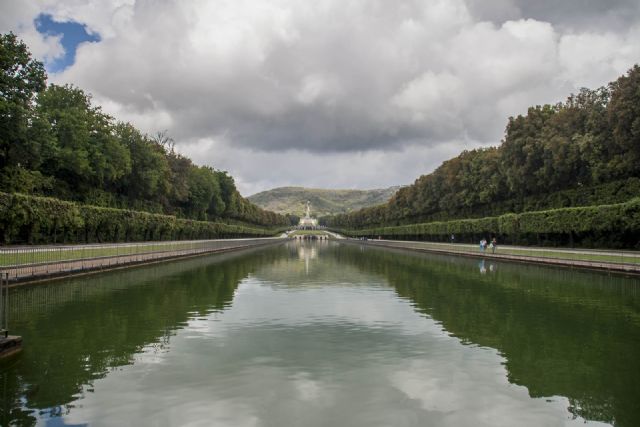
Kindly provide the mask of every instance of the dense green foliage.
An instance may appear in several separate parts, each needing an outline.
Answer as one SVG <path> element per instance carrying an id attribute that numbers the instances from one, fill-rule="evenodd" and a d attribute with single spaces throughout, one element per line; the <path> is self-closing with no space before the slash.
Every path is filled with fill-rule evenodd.
<path id="1" fill-rule="evenodd" d="M 117 122 L 91 103 L 91 96 L 74 86 L 46 85 L 46 76 L 42 64 L 32 58 L 25 44 L 10 33 L 0 37 L 0 191 L 47 196 L 103 207 L 133 209 L 166 214 L 198 220 L 235 220 L 263 226 L 287 225 L 289 221 L 286 217 L 260 209 L 241 196 L 237 190 L 233 179 L 225 172 L 193 164 L 191 160 L 175 152 L 173 141 L 162 131 L 152 137 L 143 134 L 128 123 Z"/>
<path id="2" fill-rule="evenodd" d="M 541 211 L 526 212 L 517 214 L 511 213 L 499 216 L 474 219 L 467 219 L 371 228 L 356 230 L 341 230 L 344 234 L 355 237 L 402 239 L 424 239 L 436 241 L 446 241 L 453 233 L 457 241 L 476 242 L 479 238 L 497 236 L 500 243 L 553 244 L 562 244 L 605 247 L 636 247 L 640 239 L 640 198 L 635 198 L 628 202 L 619 204 L 566 208 Z"/>
<path id="3" fill-rule="evenodd" d="M 328 225 L 353 229 L 384 225 L 396 225 L 457 218 L 474 218 L 531 210 L 624 202 L 639 194 L 640 160 L 640 66 L 635 65 L 628 73 L 606 87 L 595 90 L 584 89 L 561 104 L 531 107 L 526 115 L 509 119 L 503 143 L 498 147 L 465 151 L 458 156 L 445 162 L 431 174 L 420 176 L 413 185 L 400 189 L 387 204 L 325 219 Z"/>
<path id="4" fill-rule="evenodd" d="M 0 193 L 0 243 L 14 244 L 19 243 L 80 243 L 167 240 L 201 239 L 243 237 L 257 237 L 273 235 L 281 230 L 251 227 L 213 222 L 177 218 L 173 216 L 136 211 L 81 205 L 59 199 L 16 194 Z"/>
<path id="5" fill-rule="evenodd" d="M 312 216 L 321 216 L 339 214 L 387 202 L 400 187 L 393 187 L 384 189 L 362 190 L 346 190 L 316 189 L 297 187 L 281 187 L 262 192 L 248 197 L 249 201 L 265 209 L 283 214 L 304 215 L 307 200 L 311 202 Z"/>

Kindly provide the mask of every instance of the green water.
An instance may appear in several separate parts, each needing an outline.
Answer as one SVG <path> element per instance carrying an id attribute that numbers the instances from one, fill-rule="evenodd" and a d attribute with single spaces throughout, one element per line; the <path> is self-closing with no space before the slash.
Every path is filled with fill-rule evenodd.
<path id="1" fill-rule="evenodd" d="M 115 272 L 12 290 L 11 329 L 25 338 L 23 354 L 0 364 L 0 425 L 179 426 L 486 426 L 640 425 L 640 280 L 621 276 L 403 252 L 327 242 L 289 244 L 242 253 L 213 256 Z"/>

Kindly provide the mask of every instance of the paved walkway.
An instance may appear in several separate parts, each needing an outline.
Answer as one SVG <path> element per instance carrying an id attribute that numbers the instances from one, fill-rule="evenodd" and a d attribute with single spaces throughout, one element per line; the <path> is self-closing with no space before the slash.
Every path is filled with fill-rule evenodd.
<path id="1" fill-rule="evenodd" d="M 0 271 L 7 275 L 10 282 L 36 281 L 48 278 L 78 274 L 99 270 L 104 270 L 146 263 L 183 257 L 230 251 L 284 242 L 286 239 L 276 238 L 266 238 L 262 239 L 236 239 L 224 241 L 218 241 L 215 247 L 210 247 L 150 252 L 131 255 L 109 256 L 62 261 L 26 264 L 4 267 Z"/>
<path id="2" fill-rule="evenodd" d="M 520 251 L 546 253 L 556 253 L 590 255 L 598 255 L 614 257 L 636 258 L 640 259 L 640 251 L 624 250 L 587 249 L 544 247 L 522 246 L 512 245 L 499 245 L 499 250 L 504 251 Z M 463 250 L 468 251 L 475 250 L 479 250 L 479 245 L 473 244 L 468 244 L 433 242 L 399 241 L 388 240 L 382 240 L 380 241 L 399 242 L 424 244 L 440 246 L 449 250 Z"/>
<path id="3" fill-rule="evenodd" d="M 367 240 L 349 239 L 345 241 L 350 243 L 412 250 L 424 252 L 430 252 L 465 256 L 477 258 L 496 259 L 534 263 L 623 272 L 636 274 L 640 274 L 639 254 L 635 251 L 626 252 L 620 251 L 590 250 L 551 248 L 534 248 L 518 246 L 500 246 L 495 254 L 487 250 L 482 253 L 476 245 L 426 242 L 383 240 Z M 582 255 L 586 257 L 611 257 L 611 260 L 581 259 L 572 258 L 578 255 Z M 528 255 L 518 255 L 516 251 L 527 251 Z"/>

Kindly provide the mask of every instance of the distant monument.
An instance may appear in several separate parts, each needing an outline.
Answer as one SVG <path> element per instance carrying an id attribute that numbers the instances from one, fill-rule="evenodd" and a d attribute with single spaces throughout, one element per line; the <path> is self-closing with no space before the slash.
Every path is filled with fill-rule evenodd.
<path id="1" fill-rule="evenodd" d="M 311 218 L 310 214 L 311 210 L 310 206 L 310 201 L 306 201 L 306 210 L 305 217 L 301 218 L 299 222 L 298 228 L 301 229 L 314 229 L 317 227 L 318 223 L 317 219 Z"/>

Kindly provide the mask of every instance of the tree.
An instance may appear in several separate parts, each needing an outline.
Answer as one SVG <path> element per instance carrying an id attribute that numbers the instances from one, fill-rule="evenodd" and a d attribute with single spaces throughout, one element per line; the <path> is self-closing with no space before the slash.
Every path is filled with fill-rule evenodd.
<path id="1" fill-rule="evenodd" d="M 611 93 L 611 100 L 608 106 L 608 115 L 613 137 L 613 153 L 611 166 L 630 174 L 636 175 L 640 174 L 640 66 L 636 65 L 624 75 L 610 85 Z"/>
<path id="2" fill-rule="evenodd" d="M 128 148 L 131 159 L 131 171 L 120 180 L 120 190 L 134 206 L 140 208 L 145 206 L 154 210 L 160 210 L 168 204 L 168 197 L 171 187 L 170 178 L 171 174 L 169 164 L 164 149 L 142 134 L 129 123 L 119 123 L 116 127 L 116 134 L 120 141 Z"/>
<path id="3" fill-rule="evenodd" d="M 45 88 L 46 82 L 46 74 L 42 63 L 32 58 L 27 46 L 12 33 L 0 35 L 0 162 L 1 180 L 4 186 L 22 186 L 12 181 L 21 176 L 35 177 L 24 165 L 32 155 L 38 155 L 40 138 L 32 139 L 35 135 L 30 133 L 30 128 L 29 124 L 33 116 L 33 103 L 35 96 Z"/>
<path id="4" fill-rule="evenodd" d="M 188 182 L 189 186 L 188 209 L 189 216 L 193 218 L 204 220 L 208 219 L 207 214 L 215 194 L 220 194 L 220 188 L 215 174 L 210 168 L 193 166 L 189 170 L 189 177 Z"/>
<path id="5" fill-rule="evenodd" d="M 182 207 L 187 203 L 189 196 L 189 172 L 193 165 L 191 160 L 172 151 L 168 153 L 167 158 L 171 174 L 171 190 L 169 196 L 169 205 L 175 209 Z"/>
<path id="6" fill-rule="evenodd" d="M 32 59 L 26 45 L 11 33 L 0 36 L 0 191 L 42 194 L 99 206 L 122 207 L 187 216 L 200 219 L 232 218 L 261 225 L 278 225 L 287 223 L 286 217 L 264 211 L 250 203 L 240 195 L 231 176 L 208 167 L 196 167 L 189 159 L 176 153 L 174 142 L 165 129 L 151 137 L 143 134 L 130 124 L 117 122 L 91 102 L 91 95 L 72 85 L 47 85 L 43 64 Z"/>
<path id="7" fill-rule="evenodd" d="M 100 108 L 91 105 L 91 98 L 80 89 L 69 85 L 61 86 L 51 85 L 38 96 L 38 114 L 47 120 L 55 140 L 55 156 L 47 167 L 48 172 L 67 185 L 67 196 L 75 199 L 86 200 L 88 193 L 108 192 L 115 188 L 119 180 L 131 171 L 131 158 L 126 146 L 116 136 L 113 119 L 101 112 Z"/>
<path id="8" fill-rule="evenodd" d="M 636 65 L 628 73 L 606 87 L 594 90 L 582 89 L 563 103 L 528 108 L 527 114 L 509 118 L 503 143 L 499 147 L 461 152 L 459 156 L 446 161 L 434 171 L 417 179 L 413 185 L 401 189 L 385 205 L 364 209 L 327 220 L 330 224 L 351 228 L 379 225 L 396 225 L 431 220 L 488 216 L 510 212 L 591 204 L 624 202 L 636 194 L 634 183 L 640 175 L 640 66 Z"/>

